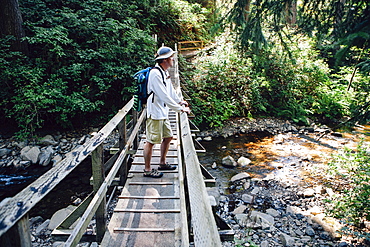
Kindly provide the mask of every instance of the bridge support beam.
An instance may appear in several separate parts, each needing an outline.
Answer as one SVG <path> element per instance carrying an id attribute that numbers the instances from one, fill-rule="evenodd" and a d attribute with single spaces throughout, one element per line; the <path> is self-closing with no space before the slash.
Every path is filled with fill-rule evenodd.
<path id="1" fill-rule="evenodd" d="M 31 247 L 32 245 L 29 228 L 29 218 L 27 213 L 26 215 L 19 220 L 12 228 L 3 235 L 0 238 L 0 246 L 12 246 L 27 247 Z"/>
<path id="2" fill-rule="evenodd" d="M 104 168 L 103 163 L 103 146 L 101 143 L 92 153 L 92 165 L 93 185 L 93 189 L 94 193 L 97 193 L 99 189 L 105 178 Z M 97 242 L 100 242 L 102 240 L 106 230 L 106 222 L 107 218 L 106 211 L 106 196 L 104 195 L 103 199 L 98 208 L 95 214 L 96 218 L 96 234 Z"/>

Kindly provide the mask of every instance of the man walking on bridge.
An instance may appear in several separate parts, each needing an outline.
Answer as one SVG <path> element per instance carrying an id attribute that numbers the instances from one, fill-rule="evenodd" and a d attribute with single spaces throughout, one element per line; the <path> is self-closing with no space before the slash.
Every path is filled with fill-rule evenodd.
<path id="1" fill-rule="evenodd" d="M 183 112 L 190 113 L 187 102 L 182 100 L 177 94 L 172 85 L 168 70 L 174 63 L 174 56 L 175 52 L 170 48 L 164 46 L 158 49 L 155 60 L 156 64 L 149 74 L 148 85 L 148 93 L 151 93 L 147 101 L 146 143 L 144 145 L 144 159 L 145 163 L 144 176 L 147 177 L 159 178 L 163 176 L 163 173 L 157 170 L 176 170 L 175 166 L 171 165 L 166 162 L 166 157 L 173 135 L 168 117 L 169 109 L 171 109 L 177 112 Z M 158 169 L 151 169 L 151 161 L 154 144 L 161 144 L 160 149 L 160 161 Z"/>

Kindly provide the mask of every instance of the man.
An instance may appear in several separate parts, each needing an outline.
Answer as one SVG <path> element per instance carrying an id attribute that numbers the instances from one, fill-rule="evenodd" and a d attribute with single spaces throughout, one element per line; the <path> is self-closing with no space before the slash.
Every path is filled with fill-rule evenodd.
<path id="1" fill-rule="evenodd" d="M 167 163 L 166 160 L 166 156 L 173 136 L 168 116 L 169 108 L 177 112 L 190 112 L 186 101 L 182 101 L 174 89 L 167 69 L 173 66 L 174 61 L 173 57 L 175 53 L 170 47 L 162 47 L 158 49 L 155 60 L 156 62 L 155 68 L 152 69 L 149 75 L 148 84 L 148 93 L 153 92 L 149 97 L 147 101 L 146 143 L 144 145 L 144 159 L 145 163 L 144 176 L 147 177 L 159 178 L 163 176 L 163 173 L 157 170 L 174 170 L 176 167 Z M 154 144 L 161 144 L 160 149 L 160 161 L 158 169 L 151 169 L 151 161 Z"/>

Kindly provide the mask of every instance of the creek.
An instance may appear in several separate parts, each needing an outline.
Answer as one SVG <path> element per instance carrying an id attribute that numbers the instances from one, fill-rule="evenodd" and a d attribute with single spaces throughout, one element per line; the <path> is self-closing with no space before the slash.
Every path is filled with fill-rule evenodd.
<path id="1" fill-rule="evenodd" d="M 86 159 L 45 197 L 43 199 L 40 203 L 36 204 L 34 208 L 30 212 L 30 217 L 41 216 L 45 219 L 50 219 L 53 214 L 58 210 L 66 207 L 72 203 L 77 198 L 84 198 L 92 191 L 92 187 L 90 184 L 90 178 L 92 173 L 91 168 L 91 159 Z M 0 175 L 0 200 L 3 200 L 4 198 L 14 196 L 24 188 L 30 184 L 52 167 L 43 167 L 34 165 L 16 173 L 8 172 L 9 173 Z"/>
<path id="2" fill-rule="evenodd" d="M 238 134 L 225 138 L 221 137 L 213 138 L 212 141 L 201 141 L 202 146 L 207 150 L 206 155 L 199 155 L 199 161 L 216 179 L 217 185 L 226 193 L 233 193 L 228 186 L 231 177 L 241 172 L 248 172 L 253 178 L 264 179 L 274 179 L 289 183 L 303 184 L 304 185 L 315 183 L 324 183 L 324 178 L 318 174 L 314 174 L 316 168 L 324 166 L 332 156 L 334 154 L 345 146 L 354 150 L 362 139 L 366 143 L 370 143 L 370 125 L 364 126 L 358 126 L 352 129 L 338 130 L 332 134 L 323 135 L 321 131 L 315 132 L 288 133 L 273 135 L 265 131 L 258 131 L 246 134 Z M 248 166 L 244 167 L 227 168 L 222 165 L 222 158 L 227 156 L 232 156 L 236 162 L 241 157 L 246 157 L 252 161 Z"/>
<path id="3" fill-rule="evenodd" d="M 368 142 L 370 141 L 370 126 L 362 126 L 349 130 L 341 131 L 343 137 L 338 137 L 328 134 L 318 140 L 321 133 L 288 133 L 273 135 L 266 131 L 257 131 L 246 134 L 237 134 L 227 137 L 216 137 L 209 141 L 200 141 L 206 150 L 205 154 L 199 156 L 199 161 L 216 179 L 217 185 L 226 193 L 233 193 L 233 189 L 229 187 L 229 181 L 231 177 L 240 172 L 248 172 L 252 177 L 261 179 L 276 178 L 292 183 L 311 183 L 314 179 L 315 184 L 320 180 L 320 176 L 312 177 L 308 171 L 312 166 L 326 163 L 326 158 L 345 145 L 354 149 L 361 138 Z M 54 212 L 71 204 L 74 198 L 84 198 L 92 189 L 89 183 L 91 175 L 91 162 L 87 159 L 77 168 L 40 203 L 31 211 L 30 217 L 40 215 L 44 218 L 50 218 Z M 32 166 L 18 174 L 0 174 L 0 200 L 8 196 L 12 196 L 36 179 L 48 168 L 36 168 Z M 248 158 L 252 161 L 247 167 L 224 168 L 221 164 L 222 158 L 229 155 L 236 160 L 242 156 Z M 216 163 L 216 168 L 211 167 Z"/>

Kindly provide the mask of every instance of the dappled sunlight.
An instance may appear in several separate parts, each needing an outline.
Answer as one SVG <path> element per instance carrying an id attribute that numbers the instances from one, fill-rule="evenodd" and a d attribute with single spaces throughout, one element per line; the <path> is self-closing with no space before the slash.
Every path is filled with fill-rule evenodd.
<path id="1" fill-rule="evenodd" d="M 227 184 L 228 179 L 237 173 L 244 171 L 250 173 L 252 177 L 261 179 L 265 178 L 274 179 L 291 183 L 317 184 L 326 182 L 324 176 L 327 169 L 327 164 L 332 158 L 334 154 L 346 147 L 351 149 L 355 149 L 359 141 L 364 137 L 366 141 L 370 141 L 370 137 L 365 134 L 370 132 L 368 126 L 362 126 L 351 132 L 343 132 L 343 137 L 336 137 L 330 134 L 324 135 L 320 133 L 310 133 L 300 134 L 286 133 L 273 136 L 265 132 L 260 132 L 236 135 L 232 137 L 224 138 L 217 138 L 210 142 L 202 142 L 207 151 L 206 155 L 199 158 L 201 163 L 206 166 L 215 177 L 217 177 L 221 184 Z M 247 167 L 226 168 L 222 166 L 221 162 L 222 158 L 231 155 L 236 162 L 241 157 L 246 157 L 252 161 Z M 210 168 L 215 162 L 217 165 L 217 169 Z"/>

